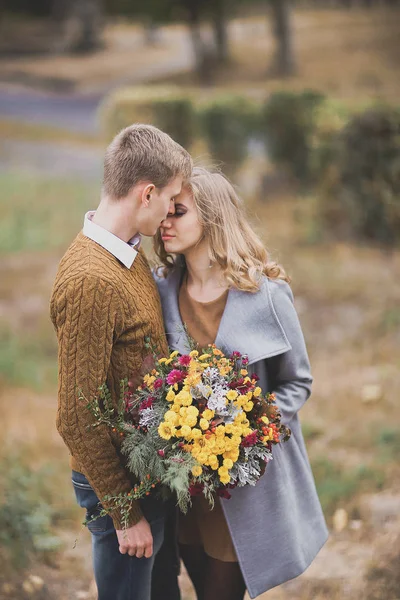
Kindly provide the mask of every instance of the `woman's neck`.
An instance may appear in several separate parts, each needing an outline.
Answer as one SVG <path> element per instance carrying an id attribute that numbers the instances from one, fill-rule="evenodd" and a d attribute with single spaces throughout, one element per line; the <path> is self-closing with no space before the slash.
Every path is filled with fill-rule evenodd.
<path id="1" fill-rule="evenodd" d="M 185 256 L 186 267 L 187 271 L 187 285 L 190 290 L 192 296 L 200 300 L 205 297 L 216 296 L 229 287 L 224 278 L 222 270 L 218 263 L 210 263 L 208 250 L 199 252 L 196 248 L 190 254 Z"/>

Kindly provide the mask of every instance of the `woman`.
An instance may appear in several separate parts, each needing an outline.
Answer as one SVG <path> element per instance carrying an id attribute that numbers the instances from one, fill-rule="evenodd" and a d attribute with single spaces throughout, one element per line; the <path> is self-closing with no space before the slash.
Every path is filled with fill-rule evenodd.
<path id="1" fill-rule="evenodd" d="M 275 392 L 283 423 L 291 427 L 292 435 L 288 442 L 273 449 L 273 458 L 257 485 L 234 489 L 230 500 L 220 499 L 212 512 L 203 498 L 195 497 L 189 514 L 180 518 L 179 539 L 181 554 L 200 600 L 242 600 L 246 589 L 252 598 L 303 573 L 327 539 L 327 530 L 312 476 L 297 413 L 309 396 L 312 381 L 304 340 L 294 307 L 287 276 L 279 265 L 269 262 L 266 250 L 246 220 L 242 206 L 231 184 L 219 173 L 195 167 L 190 183 L 175 200 L 175 212 L 163 221 L 155 240 L 155 250 L 164 267 L 158 270 L 157 281 L 162 302 L 165 325 L 170 347 L 183 353 L 188 351 L 187 332 L 201 347 L 213 342 L 228 354 L 235 350 L 248 355 L 250 370 L 259 376 L 262 390 Z"/>

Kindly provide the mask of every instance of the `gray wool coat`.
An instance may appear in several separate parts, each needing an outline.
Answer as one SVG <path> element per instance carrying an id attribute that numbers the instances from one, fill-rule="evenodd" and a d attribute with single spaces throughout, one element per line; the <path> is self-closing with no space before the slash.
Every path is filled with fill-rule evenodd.
<path id="1" fill-rule="evenodd" d="M 256 485 L 233 489 L 231 499 L 220 499 L 249 595 L 253 598 L 276 586 L 301 574 L 310 564 L 327 539 L 328 532 L 317 494 L 299 422 L 298 412 L 310 395 L 312 379 L 304 340 L 289 285 L 282 281 L 271 280 L 265 277 L 259 291 L 255 294 L 231 289 L 215 341 L 216 346 L 228 354 L 235 350 L 248 355 L 251 372 L 256 372 L 260 378 L 259 384 L 264 391 L 274 391 L 282 416 L 282 421 L 292 429 L 292 435 L 288 442 L 273 448 L 273 459 L 267 466 L 265 473 Z M 170 348 L 187 353 L 188 345 L 178 307 L 178 292 L 183 270 L 177 267 L 165 278 L 156 277 L 162 304 L 165 326 Z"/>

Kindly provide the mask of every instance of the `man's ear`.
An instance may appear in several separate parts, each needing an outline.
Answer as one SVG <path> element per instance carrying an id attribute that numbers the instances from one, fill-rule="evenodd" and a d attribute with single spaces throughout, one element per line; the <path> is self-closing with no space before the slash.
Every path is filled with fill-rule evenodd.
<path id="1" fill-rule="evenodd" d="M 150 204 L 151 198 L 152 200 L 152 195 L 154 194 L 155 188 L 154 184 L 150 183 L 145 185 L 142 191 L 141 197 L 141 201 L 143 205 L 143 206 L 147 208 Z"/>

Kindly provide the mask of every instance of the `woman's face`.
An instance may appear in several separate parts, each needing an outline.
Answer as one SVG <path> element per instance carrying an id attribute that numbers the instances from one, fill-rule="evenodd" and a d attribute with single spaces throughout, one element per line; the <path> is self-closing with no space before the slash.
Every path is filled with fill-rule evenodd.
<path id="1" fill-rule="evenodd" d="M 166 252 L 186 255 L 192 249 L 198 245 L 203 236 L 203 228 L 198 217 L 198 213 L 191 191 L 185 186 L 175 200 L 175 214 L 168 214 L 167 218 L 161 223 L 160 230 L 162 239 Z"/>

